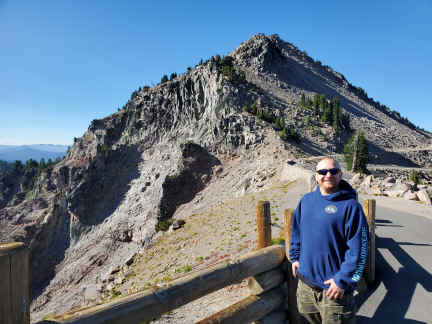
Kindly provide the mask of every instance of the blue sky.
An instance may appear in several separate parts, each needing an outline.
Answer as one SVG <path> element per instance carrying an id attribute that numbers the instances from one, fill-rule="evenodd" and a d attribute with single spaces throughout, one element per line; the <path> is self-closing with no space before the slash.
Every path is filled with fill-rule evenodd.
<path id="1" fill-rule="evenodd" d="M 432 116 L 429 97 L 432 93 L 432 41 L 432 0 L 355 1 L 274 1 L 267 3 L 260 1 L 154 1 L 48 0 L 40 1 L 0 0 L 0 117 L 0 144 L 33 144 L 38 143 L 71 144 L 74 137 L 82 136 L 92 119 L 105 117 L 124 105 L 130 97 L 131 92 L 140 86 L 157 84 L 163 74 L 182 73 L 199 61 L 216 54 L 225 55 L 256 33 L 274 34 L 304 50 L 312 57 L 342 73 L 352 84 L 363 87 L 370 96 L 407 117 L 415 124 L 432 132 Z"/>

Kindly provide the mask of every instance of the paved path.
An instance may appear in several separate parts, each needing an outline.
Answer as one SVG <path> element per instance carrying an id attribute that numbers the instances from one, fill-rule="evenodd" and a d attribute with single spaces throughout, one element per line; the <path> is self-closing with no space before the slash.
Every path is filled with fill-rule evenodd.
<path id="1" fill-rule="evenodd" d="M 401 212 L 397 205 L 401 202 L 395 201 L 394 209 L 389 208 L 390 200 L 381 201 L 377 200 L 376 226 L 376 244 L 377 248 L 376 263 L 376 269 L 377 281 L 375 286 L 366 293 L 359 296 L 359 302 L 358 323 L 390 323 L 394 324 L 401 323 L 418 324 L 423 323 L 432 324 L 432 207 L 410 205 L 405 209 L 411 212 Z M 405 202 L 409 205 L 413 202 Z"/>

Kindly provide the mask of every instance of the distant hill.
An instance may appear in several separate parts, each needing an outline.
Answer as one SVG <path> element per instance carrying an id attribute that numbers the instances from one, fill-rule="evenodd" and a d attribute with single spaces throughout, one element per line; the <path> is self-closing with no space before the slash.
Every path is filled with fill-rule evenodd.
<path id="1" fill-rule="evenodd" d="M 60 157 L 64 156 L 69 146 L 64 145 L 42 144 L 34 144 L 32 145 L 23 145 L 19 146 L 9 145 L 0 145 L 0 160 L 11 162 L 18 160 L 24 162 L 30 159 L 35 160 L 39 162 L 43 157 L 46 161 L 49 159 L 54 160 Z"/>

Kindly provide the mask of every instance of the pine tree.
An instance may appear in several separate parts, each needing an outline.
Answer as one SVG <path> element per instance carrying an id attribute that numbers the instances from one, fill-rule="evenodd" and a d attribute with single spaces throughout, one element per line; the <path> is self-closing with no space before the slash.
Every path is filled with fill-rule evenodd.
<path id="1" fill-rule="evenodd" d="M 47 166 L 44 158 L 41 158 L 39 165 L 39 168 L 42 170 L 46 169 Z"/>
<path id="2" fill-rule="evenodd" d="M 341 114 L 340 107 L 337 105 L 333 110 L 333 127 L 336 132 L 338 133 L 341 120 L 340 116 Z"/>
<path id="3" fill-rule="evenodd" d="M 368 145 L 363 133 L 360 133 L 358 139 L 358 147 L 357 168 L 359 172 L 366 173 L 367 171 L 367 165 L 369 161 Z"/>
<path id="4" fill-rule="evenodd" d="M 363 133 L 355 133 L 344 147 L 345 161 L 346 161 L 348 170 L 356 172 L 368 173 L 367 166 L 369 160 L 368 151 L 368 145 Z"/>
<path id="5" fill-rule="evenodd" d="M 255 115 L 257 115 L 257 106 L 256 102 L 255 102 L 251 104 L 250 107 L 250 112 Z"/>
<path id="6" fill-rule="evenodd" d="M 278 131 L 282 130 L 285 126 L 285 123 L 283 118 L 281 117 L 277 118 L 276 119 L 276 120 L 274 124 L 273 123 L 273 128 Z"/>
<path id="7" fill-rule="evenodd" d="M 324 113 L 324 111 L 327 105 L 327 100 L 324 94 L 320 94 L 319 97 L 319 105 L 320 113 Z"/>
<path id="8" fill-rule="evenodd" d="M 302 93 L 300 102 L 300 106 L 305 107 L 306 105 L 306 100 L 305 95 L 306 94 Z"/>
<path id="9" fill-rule="evenodd" d="M 315 94 L 313 100 L 313 110 L 315 115 L 317 116 L 319 115 L 319 111 L 320 97 L 318 94 Z"/>
<path id="10" fill-rule="evenodd" d="M 410 180 L 414 182 L 416 184 L 422 184 L 422 178 L 419 172 L 415 170 L 413 170 L 412 172 L 411 170 L 410 176 Z"/>

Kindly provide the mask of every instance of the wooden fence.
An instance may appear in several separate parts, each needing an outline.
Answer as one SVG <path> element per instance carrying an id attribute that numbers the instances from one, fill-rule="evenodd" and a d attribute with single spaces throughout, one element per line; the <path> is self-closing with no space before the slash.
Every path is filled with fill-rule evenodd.
<path id="1" fill-rule="evenodd" d="M 272 245 L 270 203 L 261 201 L 257 205 L 257 231 L 258 235 L 257 250 L 248 253 L 230 262 L 226 261 L 173 281 L 163 288 L 151 288 L 141 292 L 118 298 L 108 303 L 88 307 L 67 313 L 38 323 L 99 324 L 144 323 L 160 316 L 165 313 L 220 289 L 248 278 L 250 296 L 198 322 L 197 324 L 230 323 L 265 323 L 280 324 L 289 319 L 291 323 L 299 323 L 295 294 L 297 282 L 291 273 L 291 264 L 287 258 L 293 213 L 291 209 L 285 210 L 283 235 L 286 239 L 285 245 Z M 29 288 L 28 252 L 21 243 L 0 244 L 0 296 L 7 298 L 0 298 L 0 324 L 30 324 L 28 294 Z M 365 278 L 368 283 L 374 281 L 375 263 L 375 239 L 374 234 L 375 200 L 367 200 L 363 206 L 370 226 L 371 234 L 371 246 Z"/>

